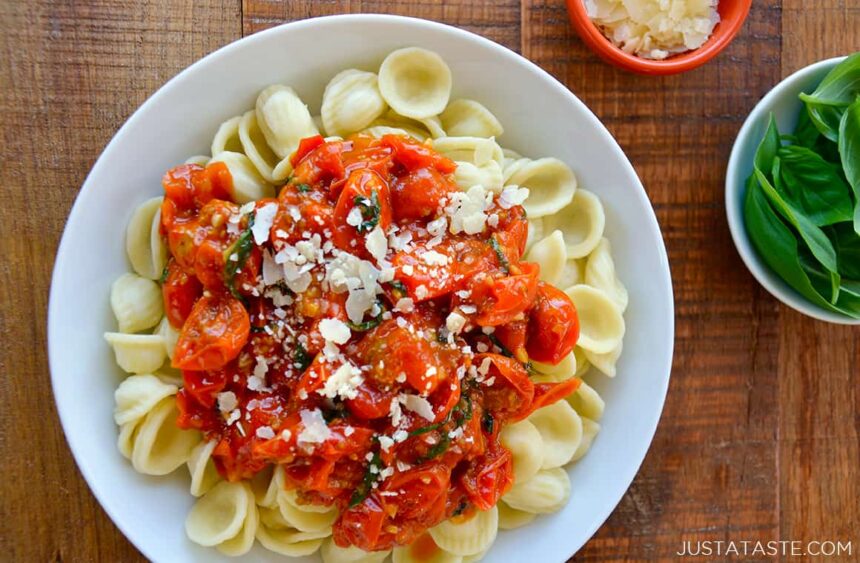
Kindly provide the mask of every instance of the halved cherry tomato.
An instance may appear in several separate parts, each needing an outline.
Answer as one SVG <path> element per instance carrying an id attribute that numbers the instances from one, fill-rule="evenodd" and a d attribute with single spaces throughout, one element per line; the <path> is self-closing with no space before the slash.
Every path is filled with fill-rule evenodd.
<path id="1" fill-rule="evenodd" d="M 202 286 L 196 277 L 185 272 L 174 259 L 168 262 L 168 275 L 162 287 L 165 314 L 173 328 L 180 329 L 191 312 L 196 301 L 202 293 Z"/>
<path id="2" fill-rule="evenodd" d="M 471 285 L 471 295 L 470 300 L 478 306 L 478 312 L 474 320 L 481 326 L 498 326 L 514 320 L 532 306 L 537 292 L 539 272 L 539 265 L 525 262 L 518 265 L 520 273 L 516 275 L 509 275 L 500 279 L 487 275 L 476 276 Z"/>
<path id="3" fill-rule="evenodd" d="M 212 199 L 232 200 L 232 177 L 226 165 L 222 162 L 217 162 L 209 165 L 205 168 L 195 164 L 187 164 L 178 166 L 168 171 L 163 178 L 162 183 L 165 190 L 165 200 L 171 201 L 175 206 L 174 210 L 183 213 L 194 212 Z M 170 224 L 164 223 L 169 228 Z M 172 212 L 171 217 L 176 214 Z"/>
<path id="4" fill-rule="evenodd" d="M 488 451 L 485 455 L 474 460 L 469 464 L 468 468 L 459 478 L 460 485 L 465 489 L 470 500 L 480 510 L 488 510 L 495 506 L 502 495 L 509 491 L 513 484 L 513 466 L 511 452 L 500 445 Z"/>
<path id="5" fill-rule="evenodd" d="M 356 389 L 356 396 L 345 401 L 346 406 L 354 416 L 364 420 L 373 420 L 382 418 L 389 415 L 394 395 L 391 391 L 383 391 L 376 385 L 371 382 L 366 381 Z"/>
<path id="6" fill-rule="evenodd" d="M 529 378 L 528 373 L 522 365 L 514 359 L 496 354 L 477 354 L 473 360 L 479 371 L 487 370 L 484 376 L 485 383 L 482 387 L 484 395 L 484 407 L 495 416 L 505 419 L 518 419 L 524 412 L 528 412 L 534 397 L 535 390 L 533 382 Z M 494 378 L 492 385 L 486 385 L 486 380 Z"/>
<path id="7" fill-rule="evenodd" d="M 407 219 L 421 219 L 428 218 L 434 215 L 439 207 L 441 200 L 453 192 L 458 191 L 458 187 L 434 168 L 428 167 L 421 167 L 395 179 L 392 185 L 391 196 L 396 220 Z"/>
<path id="8" fill-rule="evenodd" d="M 295 168 L 292 175 L 292 182 L 288 185 L 295 186 L 303 185 L 313 189 L 321 188 L 325 190 L 325 185 L 343 179 L 345 171 L 342 154 L 351 145 L 347 142 L 329 142 L 314 148 L 311 152 L 304 156 Z"/>
<path id="9" fill-rule="evenodd" d="M 497 326 L 493 334 L 501 345 L 508 351 L 518 360 L 523 363 L 528 361 L 528 356 L 525 346 L 528 323 L 527 319 L 521 319 Z"/>
<path id="10" fill-rule="evenodd" d="M 222 391 L 227 383 L 228 374 L 225 369 L 210 371 L 183 371 L 183 376 L 184 388 L 190 397 L 197 401 L 200 405 L 211 409 L 215 404 L 217 399 L 217 395 Z"/>
<path id="11" fill-rule="evenodd" d="M 407 170 L 412 171 L 420 168 L 431 167 L 444 174 L 453 173 L 456 169 L 456 163 L 430 148 L 418 142 L 396 135 L 384 135 L 380 140 L 381 145 L 391 147 L 394 151 L 394 160 Z"/>
<path id="12" fill-rule="evenodd" d="M 391 224 L 392 218 L 391 201 L 387 183 L 375 172 L 368 169 L 360 169 L 352 172 L 347 179 L 346 183 L 338 198 L 334 213 L 334 229 L 332 239 L 336 246 L 350 253 L 366 255 L 364 235 L 371 232 L 377 225 L 385 232 Z M 355 207 L 360 210 L 360 221 L 358 225 L 350 225 L 347 221 L 350 213 Z"/>
<path id="13" fill-rule="evenodd" d="M 290 158 L 290 163 L 294 168 L 300 162 L 311 152 L 325 142 L 321 135 L 317 135 L 312 137 L 308 137 L 300 140 L 298 147 L 294 154 Z"/>
<path id="14" fill-rule="evenodd" d="M 529 319 L 528 338 L 526 348 L 530 358 L 542 362 L 553 364 L 557 364 L 572 351 L 579 337 L 579 326 L 578 317 L 574 304 L 565 293 L 551 285 L 541 281 L 538 285 L 537 296 L 533 309 L 529 313 Z"/>
<path id="15" fill-rule="evenodd" d="M 175 368 L 186 370 L 216 370 L 223 367 L 237 356 L 248 340 L 250 329 L 250 321 L 247 311 L 241 302 L 229 295 L 204 295 L 196 303 L 184 324 L 175 348 L 172 364 Z"/>
<path id="16" fill-rule="evenodd" d="M 525 217 L 524 211 L 521 206 L 515 206 L 507 210 L 500 210 L 496 212 L 499 217 L 499 223 L 495 235 L 498 242 L 505 251 L 506 255 L 511 263 L 518 262 L 525 252 L 528 235 L 528 222 Z"/>
<path id="17" fill-rule="evenodd" d="M 571 379 L 556 383 L 541 383 L 535 385 L 535 391 L 534 400 L 531 406 L 532 412 L 561 400 L 575 392 L 582 384 L 582 380 L 573 376 Z"/>

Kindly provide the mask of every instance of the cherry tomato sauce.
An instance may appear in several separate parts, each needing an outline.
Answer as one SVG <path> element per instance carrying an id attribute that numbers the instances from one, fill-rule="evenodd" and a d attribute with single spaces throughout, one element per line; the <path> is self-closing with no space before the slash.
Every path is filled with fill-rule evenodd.
<path id="1" fill-rule="evenodd" d="M 425 531 L 448 517 L 468 518 L 476 509 L 489 510 L 513 484 L 511 453 L 499 443 L 500 428 L 576 390 L 578 379 L 558 384 L 533 384 L 528 358 L 556 364 L 572 350 L 578 336 L 577 311 L 564 293 L 540 281 L 538 265 L 521 261 L 528 231 L 522 206 L 502 206 L 496 197 L 486 210 L 486 226 L 479 234 L 453 233 L 449 226 L 458 189 L 452 178 L 455 164 L 426 145 L 407 138 L 356 136 L 343 141 L 303 140 L 292 161 L 294 171 L 276 198 L 240 205 L 234 201 L 231 176 L 224 163 L 179 166 L 165 174 L 162 228 L 171 256 L 162 281 L 166 318 L 180 333 L 172 364 L 183 371 L 184 385 L 177 397 L 180 427 L 198 429 L 217 442 L 212 456 L 218 471 L 227 480 L 249 479 L 273 463 L 284 466 L 287 486 L 296 490 L 301 502 L 336 506 L 342 511 L 333 529 L 335 543 L 379 551 L 421 539 L 416 549 L 430 548 Z M 331 264 L 339 261 L 376 272 L 376 287 L 368 294 L 349 288 L 357 279 L 338 280 Z M 360 299 L 370 299 L 360 316 L 353 310 Z"/>

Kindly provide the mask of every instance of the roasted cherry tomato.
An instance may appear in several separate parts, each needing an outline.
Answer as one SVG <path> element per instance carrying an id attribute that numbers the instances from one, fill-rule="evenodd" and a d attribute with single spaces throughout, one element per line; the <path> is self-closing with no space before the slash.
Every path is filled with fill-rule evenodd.
<path id="1" fill-rule="evenodd" d="M 530 358 L 544 363 L 557 364 L 572 351 L 579 337 L 579 325 L 577 313 L 574 304 L 565 293 L 551 285 L 540 281 L 534 307 L 529 314 L 528 338 L 526 348 Z"/>
<path id="2" fill-rule="evenodd" d="M 227 295 L 209 296 L 204 295 L 196 303 L 184 324 L 175 348 L 172 364 L 175 368 L 186 370 L 216 370 L 223 367 L 237 356 L 248 340 L 250 329 L 250 321 L 247 311 L 240 301 Z"/>
<path id="3" fill-rule="evenodd" d="M 368 255 L 366 236 L 378 226 L 385 232 L 391 224 L 392 219 L 391 200 L 387 183 L 375 172 L 368 169 L 359 169 L 350 174 L 343 189 L 339 195 L 334 214 L 333 242 L 341 249 L 354 254 Z"/>
<path id="4" fill-rule="evenodd" d="M 167 276 L 162 286 L 165 315 L 172 326 L 177 329 L 181 329 L 185 321 L 192 311 L 195 302 L 202 293 L 202 287 L 196 276 L 186 273 L 175 260 L 170 260 L 167 267 Z"/>
<path id="5" fill-rule="evenodd" d="M 517 266 L 519 273 L 498 278 L 488 275 L 476 276 L 471 286 L 471 295 L 470 300 L 478 306 L 478 312 L 474 320 L 481 326 L 498 326 L 515 320 L 531 306 L 535 299 L 537 293 L 539 272 L 539 265 L 530 263 L 522 263 Z"/>

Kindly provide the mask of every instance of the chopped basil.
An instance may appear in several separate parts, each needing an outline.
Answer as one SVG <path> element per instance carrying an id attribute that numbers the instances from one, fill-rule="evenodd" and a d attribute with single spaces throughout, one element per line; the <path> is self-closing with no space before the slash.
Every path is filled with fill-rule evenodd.
<path id="1" fill-rule="evenodd" d="M 485 412 L 482 418 L 482 427 L 484 431 L 488 434 L 492 434 L 494 429 L 494 418 L 490 412 Z"/>
<path id="2" fill-rule="evenodd" d="M 261 333 L 265 332 L 265 329 L 266 325 L 262 326 L 251 326 L 250 331 L 252 333 Z"/>
<path id="3" fill-rule="evenodd" d="M 301 343 L 297 343 L 295 348 L 295 352 L 293 360 L 293 363 L 297 365 L 299 370 L 304 371 L 311 364 L 312 360 L 311 356 L 309 355 L 307 351 Z"/>
<path id="4" fill-rule="evenodd" d="M 510 358 L 514 358 L 514 356 L 499 340 L 494 334 L 487 335 L 489 339 L 493 344 L 495 346 L 500 350 L 501 354 L 505 356 Z"/>
<path id="5" fill-rule="evenodd" d="M 468 506 L 468 504 L 465 500 L 461 500 L 460 504 L 458 506 L 453 513 L 452 516 L 459 516 L 465 511 Z"/>
<path id="6" fill-rule="evenodd" d="M 244 298 L 235 287 L 235 277 L 238 271 L 244 264 L 253 249 L 253 242 L 252 229 L 255 219 L 255 213 L 252 212 L 249 216 L 247 227 L 230 247 L 225 251 L 224 256 L 225 263 L 223 275 L 225 284 L 233 296 L 244 302 Z M 235 254 L 237 258 L 236 261 L 229 259 Z"/>
<path id="7" fill-rule="evenodd" d="M 312 189 L 311 188 L 308 184 L 304 183 L 300 183 L 295 185 L 298 192 L 302 193 L 306 193 L 310 191 Z"/>
<path id="8" fill-rule="evenodd" d="M 378 326 L 382 320 L 382 316 L 384 312 L 384 308 L 381 302 L 376 302 L 380 308 L 380 312 L 375 318 L 359 323 L 354 323 L 350 321 L 347 321 L 347 325 L 351 330 L 359 332 L 365 332 Z"/>
<path id="9" fill-rule="evenodd" d="M 373 455 L 362 481 L 358 486 L 351 497 L 349 503 L 349 507 L 351 508 L 361 503 L 366 499 L 370 492 L 382 465 L 381 459 L 377 450 Z M 375 437 L 373 441 L 378 442 Z M 376 468 L 375 472 L 371 469 Z"/>
<path id="10" fill-rule="evenodd" d="M 373 189 L 369 198 L 362 196 L 356 196 L 353 203 L 361 210 L 362 222 L 356 228 L 359 233 L 364 233 L 369 232 L 375 228 L 378 224 L 380 219 L 380 206 L 377 191 Z"/>
<path id="11" fill-rule="evenodd" d="M 442 433 L 439 442 L 432 446 L 422 458 L 422 463 L 433 459 L 446 452 L 450 444 L 450 438 L 448 433 Z"/>
<path id="12" fill-rule="evenodd" d="M 495 253 L 500 264 L 502 271 L 506 274 L 508 274 L 510 270 L 510 264 L 501 247 L 501 246 L 493 233 L 488 240 L 489 244 Z"/>
<path id="13" fill-rule="evenodd" d="M 394 280 L 389 283 L 393 289 L 392 290 L 392 294 L 395 299 L 399 299 L 405 297 L 408 293 L 405 285 L 401 281 L 397 280 Z"/>
<path id="14" fill-rule="evenodd" d="M 166 265 L 163 269 L 162 273 L 158 281 L 159 281 L 160 284 L 164 284 L 166 282 L 169 275 L 169 267 L 170 266 Z"/>

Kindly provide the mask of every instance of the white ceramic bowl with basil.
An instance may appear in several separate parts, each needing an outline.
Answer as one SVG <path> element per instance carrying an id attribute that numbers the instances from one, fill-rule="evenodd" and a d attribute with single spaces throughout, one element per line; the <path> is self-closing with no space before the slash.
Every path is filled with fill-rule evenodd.
<path id="1" fill-rule="evenodd" d="M 768 291 L 783 303 L 808 316 L 831 323 L 860 325 L 860 180 L 860 104 L 838 102 L 850 95 L 856 101 L 860 86 L 860 58 L 859 54 L 850 56 L 852 68 L 838 76 L 831 74 L 838 65 L 841 73 L 848 57 L 839 57 L 818 62 L 796 72 L 778 84 L 754 108 L 739 132 L 730 157 L 726 181 L 726 206 L 728 222 L 734 242 L 747 268 Z M 810 94 L 818 125 L 800 112 L 808 107 L 799 97 L 802 93 Z M 840 116 L 850 108 L 852 120 L 840 139 Z M 823 129 L 838 142 L 828 142 L 818 129 Z M 747 184 L 753 174 L 757 185 L 750 191 Z M 772 125 L 780 135 L 793 137 L 777 141 Z M 823 156 L 824 165 L 807 150 Z M 822 82 L 829 81 L 821 91 Z"/>

